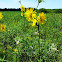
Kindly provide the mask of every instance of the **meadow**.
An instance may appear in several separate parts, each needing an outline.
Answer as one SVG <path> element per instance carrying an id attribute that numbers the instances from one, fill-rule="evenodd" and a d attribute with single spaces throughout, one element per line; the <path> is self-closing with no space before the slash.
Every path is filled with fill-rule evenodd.
<path id="1" fill-rule="evenodd" d="M 2 12 L 3 16 L 4 17 L 0 20 L 0 24 L 5 24 L 6 26 L 6 30 L 2 32 L 0 30 L 0 62 L 62 62 L 62 13 L 46 13 L 46 20 L 47 20 L 44 24 L 40 24 L 39 30 L 40 32 L 40 41 L 39 39 L 40 43 L 40 55 L 39 52 L 39 44 L 38 40 L 39 38 L 39 33 L 37 33 L 38 29 L 38 27 L 36 26 L 32 26 L 32 24 L 31 26 L 32 22 L 28 22 L 27 19 L 21 16 L 21 11 L 1 11 L 0 12 Z M 38 16 L 38 13 L 37 14 Z"/>

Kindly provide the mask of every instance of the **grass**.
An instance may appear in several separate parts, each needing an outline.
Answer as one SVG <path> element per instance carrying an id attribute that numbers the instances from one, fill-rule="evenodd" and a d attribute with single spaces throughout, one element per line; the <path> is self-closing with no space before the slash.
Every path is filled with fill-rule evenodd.
<path id="1" fill-rule="evenodd" d="M 4 60 L 6 60 L 8 61 L 6 62 L 23 62 L 21 61 L 28 62 L 38 62 L 36 61 L 40 62 L 44 62 L 42 61 L 49 62 L 62 62 L 62 58 L 61 60 L 62 56 L 62 13 L 47 13 L 46 15 L 47 19 L 46 17 L 47 21 L 43 24 L 40 24 L 40 33 L 41 31 L 40 36 L 41 36 L 40 39 L 40 54 L 39 56 L 39 51 L 38 36 L 38 32 L 36 36 L 34 33 L 38 31 L 38 27 L 36 26 L 32 27 L 31 24 L 31 22 L 29 22 L 26 20 L 27 19 L 21 16 L 21 12 L 19 11 L 0 11 L 1 12 L 2 12 L 4 17 L 0 20 L 1 25 L 2 24 L 5 24 L 6 26 L 6 31 L 1 32 L 0 30 L 0 59 L 1 59 L 0 61 L 2 61 L 2 60 L 5 62 Z M 57 50 L 51 49 L 50 50 L 51 46 L 54 48 L 58 49 Z M 20 43 L 18 44 L 15 43 L 19 40 Z M 17 51 L 16 53 L 14 50 L 15 48 Z M 11 48 L 8 48 L 8 46 L 11 46 Z M 25 22 L 25 27 L 24 24 L 24 20 Z M 51 44 L 55 43 L 54 44 L 54 45 Z M 3 60 L 3 57 L 5 59 Z M 16 37 L 16 41 L 15 39 Z M 38 16 L 38 13 L 37 14 Z M 34 36 L 31 36 L 32 35 Z M 6 52 L 3 52 L 4 51 Z"/>

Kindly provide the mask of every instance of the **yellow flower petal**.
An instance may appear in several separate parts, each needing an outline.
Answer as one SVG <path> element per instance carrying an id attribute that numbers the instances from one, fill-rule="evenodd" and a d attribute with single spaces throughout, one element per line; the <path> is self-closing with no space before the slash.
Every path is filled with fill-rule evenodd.
<path id="1" fill-rule="evenodd" d="M 6 29 L 6 25 L 2 24 L 0 24 L 0 31 L 5 31 Z"/>
<path id="2" fill-rule="evenodd" d="M 1 12 L 0 13 L 0 20 L 1 20 L 3 16 Z"/>
<path id="3" fill-rule="evenodd" d="M 17 52 L 17 49 L 14 49 L 15 52 Z"/>
<path id="4" fill-rule="evenodd" d="M 25 8 L 22 4 L 20 8 L 21 8 L 21 11 L 25 11 Z"/>
<path id="5" fill-rule="evenodd" d="M 37 17 L 37 19 L 39 24 L 42 23 L 43 25 L 44 21 L 46 21 L 45 17 L 46 19 L 46 14 L 43 13 L 43 12 L 38 14 L 40 15 Z"/>
<path id="6" fill-rule="evenodd" d="M 21 13 L 21 16 L 23 16 L 23 13 Z"/>

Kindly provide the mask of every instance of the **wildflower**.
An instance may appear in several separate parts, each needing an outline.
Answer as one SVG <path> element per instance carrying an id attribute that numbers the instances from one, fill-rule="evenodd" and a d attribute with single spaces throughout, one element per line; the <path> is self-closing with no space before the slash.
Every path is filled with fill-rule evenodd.
<path id="1" fill-rule="evenodd" d="M 21 13 L 21 16 L 23 16 L 23 13 Z"/>
<path id="2" fill-rule="evenodd" d="M 43 12 L 38 14 L 40 15 L 37 17 L 37 19 L 39 24 L 42 23 L 43 25 L 44 21 L 46 21 L 45 17 L 46 18 L 45 16 L 47 15 L 43 13 Z"/>
<path id="3" fill-rule="evenodd" d="M 25 10 L 28 11 L 30 9 L 28 8 Z"/>
<path id="4" fill-rule="evenodd" d="M 21 8 L 21 11 L 25 11 L 25 8 L 22 4 L 20 8 Z"/>
<path id="5" fill-rule="evenodd" d="M 31 8 L 28 10 L 33 11 L 34 11 L 34 8 Z"/>
<path id="6" fill-rule="evenodd" d="M 31 38 L 29 37 L 28 37 L 29 39 Z"/>
<path id="7" fill-rule="evenodd" d="M 5 50 L 2 52 L 5 53 Z"/>
<path id="8" fill-rule="evenodd" d="M 6 47 L 9 48 L 11 48 L 11 46 Z"/>
<path id="9" fill-rule="evenodd" d="M 24 14 L 27 20 L 29 21 L 33 21 L 33 19 L 37 17 L 36 14 L 38 12 L 34 11 L 32 10 L 34 9 L 30 9 L 28 10 L 24 13 Z"/>
<path id="10" fill-rule="evenodd" d="M 19 41 L 17 41 L 16 44 L 19 44 Z"/>
<path id="11" fill-rule="evenodd" d="M 37 35 L 38 34 L 38 30 L 37 32 L 34 32 L 33 35 Z"/>
<path id="12" fill-rule="evenodd" d="M 32 18 L 36 18 L 37 17 L 36 14 L 32 14 Z"/>
<path id="13" fill-rule="evenodd" d="M 33 26 L 35 26 L 37 21 L 38 20 L 34 19 L 32 25 Z"/>
<path id="14" fill-rule="evenodd" d="M 20 42 L 19 43 L 20 39 L 16 40 L 16 38 L 15 37 L 15 40 L 16 44 L 19 44 Z"/>
<path id="15" fill-rule="evenodd" d="M 6 25 L 2 24 L 0 24 L 0 29 L 1 31 L 5 31 L 6 29 Z"/>
<path id="16" fill-rule="evenodd" d="M 51 46 L 49 49 L 49 52 L 51 48 L 51 51 L 58 51 L 56 47 L 56 44 L 55 46 L 53 42 Z"/>
<path id="17" fill-rule="evenodd" d="M 3 16 L 1 12 L 0 13 L 0 18 L 1 20 Z"/>
<path id="18" fill-rule="evenodd" d="M 29 47 L 33 49 L 33 47 L 31 46 Z"/>
<path id="19" fill-rule="evenodd" d="M 32 38 L 28 37 L 28 39 L 32 40 Z"/>
<path id="20" fill-rule="evenodd" d="M 17 49 L 14 49 L 15 52 L 17 52 Z"/>
<path id="21" fill-rule="evenodd" d="M 52 40 L 49 41 L 52 42 Z"/>
<path id="22" fill-rule="evenodd" d="M 32 37 L 30 40 L 32 41 Z"/>
<path id="23" fill-rule="evenodd" d="M 55 38 L 54 40 L 56 40 Z"/>

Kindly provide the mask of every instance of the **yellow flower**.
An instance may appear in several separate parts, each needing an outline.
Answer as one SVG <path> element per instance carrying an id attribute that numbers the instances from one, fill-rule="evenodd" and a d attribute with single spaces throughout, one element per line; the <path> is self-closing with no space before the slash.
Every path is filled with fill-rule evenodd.
<path id="1" fill-rule="evenodd" d="M 21 42 L 17 41 L 16 44 L 19 44 Z"/>
<path id="2" fill-rule="evenodd" d="M 17 49 L 14 49 L 15 52 L 17 52 Z"/>
<path id="3" fill-rule="evenodd" d="M 23 16 L 23 13 L 21 13 L 21 16 Z"/>
<path id="4" fill-rule="evenodd" d="M 28 9 L 30 10 L 26 10 L 26 12 L 24 14 L 27 20 L 29 21 L 33 21 L 33 19 L 37 17 L 36 14 L 38 12 L 34 11 L 32 10 L 34 9 Z"/>
<path id="5" fill-rule="evenodd" d="M 5 31 L 6 29 L 6 25 L 2 24 L 0 24 L 0 31 Z"/>
<path id="6" fill-rule="evenodd" d="M 1 12 L 0 13 L 0 18 L 1 20 L 3 16 Z"/>
<path id="7" fill-rule="evenodd" d="M 11 46 L 6 47 L 9 48 L 11 48 Z"/>
<path id="8" fill-rule="evenodd" d="M 31 38 L 29 37 L 28 37 L 29 39 Z"/>
<path id="9" fill-rule="evenodd" d="M 49 41 L 52 42 L 52 40 Z"/>
<path id="10" fill-rule="evenodd" d="M 45 17 L 46 18 L 45 16 L 47 15 L 43 13 L 43 12 L 38 14 L 40 15 L 37 17 L 37 19 L 39 24 L 42 23 L 43 25 L 44 21 L 46 21 Z"/>
<path id="11" fill-rule="evenodd" d="M 32 14 L 32 18 L 36 18 L 38 16 L 36 14 Z"/>
<path id="12" fill-rule="evenodd" d="M 32 40 L 32 38 L 28 37 L 28 39 Z"/>
<path id="13" fill-rule="evenodd" d="M 25 8 L 22 4 L 20 8 L 21 8 L 21 11 L 25 11 Z"/>
<path id="14" fill-rule="evenodd" d="M 35 26 L 37 21 L 38 20 L 34 19 L 32 25 L 33 26 Z"/>
<path id="15" fill-rule="evenodd" d="M 32 39 L 33 38 L 29 39 L 32 40 Z"/>
<path id="16" fill-rule="evenodd" d="M 25 10 L 28 11 L 30 9 L 28 8 Z"/>
<path id="17" fill-rule="evenodd" d="M 30 8 L 30 10 L 34 10 L 34 8 Z"/>
<path id="18" fill-rule="evenodd" d="M 5 50 L 2 52 L 5 53 Z"/>
<path id="19" fill-rule="evenodd" d="M 55 38 L 54 40 L 56 40 Z"/>

